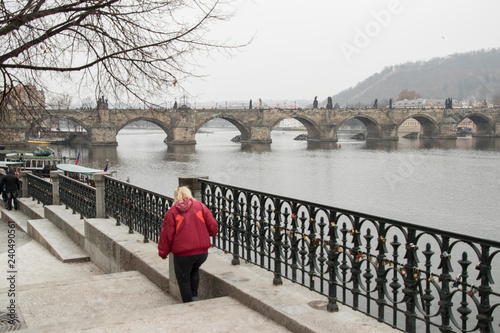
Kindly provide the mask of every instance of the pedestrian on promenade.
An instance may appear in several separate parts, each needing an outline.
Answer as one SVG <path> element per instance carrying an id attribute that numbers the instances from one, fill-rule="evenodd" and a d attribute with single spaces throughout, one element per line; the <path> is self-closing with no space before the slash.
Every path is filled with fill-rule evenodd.
<path id="1" fill-rule="evenodd" d="M 2 189 L 2 196 L 4 207 L 7 207 L 8 203 L 7 193 L 5 187 L 5 186 L 6 185 L 2 186 L 1 191 Z"/>
<path id="2" fill-rule="evenodd" d="M 15 175 L 15 171 L 11 168 L 6 176 L 3 177 L 0 184 L 0 188 L 5 190 L 7 197 L 7 209 L 12 211 L 12 205 L 14 202 L 14 209 L 17 210 L 17 202 L 16 200 L 17 196 L 17 192 L 20 188 L 20 182 L 19 178 Z"/>
<path id="3" fill-rule="evenodd" d="M 193 198 L 190 190 L 186 187 L 180 187 L 175 190 L 174 195 L 175 203 L 167 212 L 164 218 L 158 244 L 159 255 L 162 259 L 166 259 L 167 255 L 172 252 L 174 255 L 174 268 L 182 299 L 184 303 L 198 300 L 199 270 L 200 266 L 205 262 L 208 256 L 208 250 L 211 246 L 210 236 L 215 236 L 218 231 L 218 224 L 209 209 L 202 203 Z"/>

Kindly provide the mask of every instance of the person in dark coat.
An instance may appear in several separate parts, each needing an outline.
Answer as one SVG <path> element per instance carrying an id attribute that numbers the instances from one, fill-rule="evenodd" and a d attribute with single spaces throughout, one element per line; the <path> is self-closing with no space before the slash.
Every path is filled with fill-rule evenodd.
<path id="1" fill-rule="evenodd" d="M 11 211 L 14 203 L 14 209 L 17 210 L 17 203 L 16 199 L 17 197 L 17 193 L 20 188 L 21 183 L 19 179 L 15 174 L 15 172 L 12 168 L 8 173 L 8 174 L 3 177 L 0 184 L 0 188 L 5 190 L 7 197 L 7 209 Z"/>
<path id="2" fill-rule="evenodd" d="M 174 195 L 176 202 L 167 212 L 164 218 L 158 244 L 159 256 L 164 260 L 170 252 L 174 254 L 174 265 L 175 273 L 182 299 L 184 303 L 198 300 L 199 268 L 205 262 L 208 256 L 208 250 L 211 246 L 210 236 L 215 236 L 218 231 L 218 224 L 209 209 L 202 203 L 194 199 L 190 191 L 187 187 L 180 187 L 175 190 Z"/>
<path id="3" fill-rule="evenodd" d="M 2 196 L 4 207 L 7 207 L 8 202 L 7 193 L 5 189 L 5 185 L 1 188 L 2 194 Z"/>

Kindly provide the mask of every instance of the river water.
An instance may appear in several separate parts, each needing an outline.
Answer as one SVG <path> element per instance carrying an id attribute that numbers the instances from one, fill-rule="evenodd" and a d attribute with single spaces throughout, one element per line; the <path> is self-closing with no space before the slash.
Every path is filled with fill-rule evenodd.
<path id="1" fill-rule="evenodd" d="M 118 147 L 55 147 L 59 154 L 75 156 L 81 151 L 80 164 L 88 167 L 103 168 L 108 158 L 110 170 L 116 171 L 117 178 L 156 192 L 172 196 L 179 177 L 192 176 L 208 176 L 210 180 L 293 198 L 320 203 L 369 214 L 491 239 L 500 239 L 499 225 L 500 207 L 499 203 L 500 175 L 500 139 L 480 140 L 473 138 L 459 138 L 455 142 L 446 144 L 436 141 L 429 143 L 401 138 L 396 147 L 384 148 L 372 148 L 363 141 L 350 140 L 351 133 L 339 133 L 338 149 L 315 149 L 306 142 L 293 140 L 300 132 L 272 131 L 273 144 L 263 149 L 247 149 L 229 140 L 240 133 L 236 129 L 218 128 L 206 128 L 211 133 L 197 133 L 195 147 L 183 147 L 169 148 L 163 141 L 167 135 L 159 129 L 122 129 L 117 136 Z"/>

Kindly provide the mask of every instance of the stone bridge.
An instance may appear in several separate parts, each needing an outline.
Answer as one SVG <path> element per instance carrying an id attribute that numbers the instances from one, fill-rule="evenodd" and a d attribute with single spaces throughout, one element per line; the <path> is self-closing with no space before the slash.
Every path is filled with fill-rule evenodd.
<path id="1" fill-rule="evenodd" d="M 50 118 L 69 119 L 81 125 L 89 134 L 91 145 L 117 145 L 116 134 L 128 124 L 141 120 L 148 121 L 157 125 L 164 130 L 167 136 L 165 142 L 169 145 L 196 145 L 195 135 L 200 128 L 209 121 L 219 118 L 227 120 L 240 130 L 242 143 L 271 143 L 271 131 L 282 119 L 293 118 L 301 122 L 308 131 L 308 142 L 337 142 L 337 130 L 347 120 L 353 118 L 360 120 L 367 128 L 366 140 L 398 141 L 398 129 L 405 120 L 413 118 L 420 122 L 422 127 L 421 138 L 446 139 L 456 139 L 456 128 L 463 119 L 470 118 L 475 124 L 477 129 L 475 137 L 500 137 L 500 108 L 411 109 L 195 109 L 181 108 L 175 109 L 84 109 L 50 110 L 42 120 Z M 26 144 L 31 128 L 24 119 L 17 119 L 13 115 L 0 124 L 0 144 Z"/>

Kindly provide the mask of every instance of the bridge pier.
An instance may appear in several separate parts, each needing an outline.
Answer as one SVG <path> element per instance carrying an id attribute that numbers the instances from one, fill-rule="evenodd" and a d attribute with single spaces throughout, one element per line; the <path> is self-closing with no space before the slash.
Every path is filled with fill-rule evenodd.
<path id="1" fill-rule="evenodd" d="M 312 148 L 321 147 L 325 147 L 336 148 L 338 140 L 337 133 L 337 124 L 331 121 L 323 120 L 317 128 L 311 124 L 307 123 L 304 124 L 308 132 L 308 145 Z"/>
<path id="2" fill-rule="evenodd" d="M 117 146 L 118 144 L 116 140 L 117 128 L 111 124 L 101 123 L 90 128 L 90 136 L 91 140 L 90 144 L 93 146 Z"/>
<path id="3" fill-rule="evenodd" d="M 16 146 L 27 145 L 27 138 L 26 127 L 22 127 L 10 126 L 0 126 L 0 144 L 3 145 Z"/>
<path id="4" fill-rule="evenodd" d="M 271 133 L 272 128 L 267 124 L 262 125 L 264 126 L 253 126 L 248 128 L 248 132 L 241 131 L 241 137 L 240 142 L 243 144 L 272 144 Z"/>
<path id="5" fill-rule="evenodd" d="M 499 138 L 500 138 L 500 121 L 498 121 L 494 123 L 495 127 L 495 132 L 494 137 Z"/>
<path id="6" fill-rule="evenodd" d="M 367 137 L 367 140 L 372 139 L 378 140 L 381 141 L 398 141 L 399 139 L 397 129 L 398 129 L 398 125 L 395 120 L 391 117 L 387 117 L 387 118 L 384 122 L 380 124 L 381 130 L 381 134 L 380 138 L 373 138 Z M 367 127 L 368 132 L 370 132 L 368 129 Z"/>
<path id="7" fill-rule="evenodd" d="M 196 129 L 193 127 L 175 127 L 177 128 L 172 128 L 171 132 L 167 134 L 167 138 L 163 141 L 168 144 L 167 145 L 171 146 L 180 145 L 195 145 L 196 143 L 195 137 L 196 133 Z"/>
<path id="8" fill-rule="evenodd" d="M 449 139 L 455 140 L 457 139 L 456 128 L 456 123 L 454 119 L 450 117 L 446 117 L 443 121 L 439 123 L 439 134 L 436 139 L 443 140 L 451 140 Z"/>

